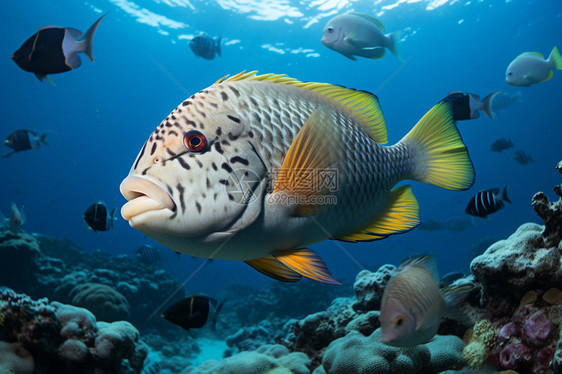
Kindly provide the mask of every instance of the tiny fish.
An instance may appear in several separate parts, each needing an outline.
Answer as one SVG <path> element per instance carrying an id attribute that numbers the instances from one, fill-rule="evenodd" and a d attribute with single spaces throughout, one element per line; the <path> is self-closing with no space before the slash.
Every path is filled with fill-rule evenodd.
<path id="1" fill-rule="evenodd" d="M 152 265 L 160 260 L 161 258 L 158 248 L 149 244 L 144 244 L 135 251 L 135 255 L 138 260 L 143 263 L 147 265 Z"/>
<path id="2" fill-rule="evenodd" d="M 40 81 L 46 79 L 53 83 L 46 74 L 52 74 L 65 72 L 77 68 L 82 64 L 78 53 L 84 53 L 92 62 L 94 61 L 92 53 L 94 35 L 101 20 L 105 17 L 107 13 L 102 16 L 87 30 L 85 34 L 78 30 L 73 28 L 66 28 L 54 26 L 47 26 L 40 28 L 38 32 L 25 41 L 22 45 L 11 57 L 21 69 L 34 73 Z"/>
<path id="3" fill-rule="evenodd" d="M 523 96 L 522 91 L 518 91 L 514 93 L 510 93 L 499 91 L 494 97 L 491 103 L 491 111 L 495 113 L 499 110 L 508 108 L 509 107 L 516 103 L 523 103 Z"/>
<path id="4" fill-rule="evenodd" d="M 535 162 L 535 161 L 530 154 L 524 151 L 520 150 L 516 150 L 513 154 L 514 159 L 521 165 L 525 165 L 531 162 Z"/>
<path id="5" fill-rule="evenodd" d="M 456 232 L 460 232 L 466 230 L 470 228 L 474 228 L 475 226 L 471 217 L 467 217 L 453 216 L 455 217 L 451 217 L 445 222 L 444 227 L 445 228 L 450 231 Z"/>
<path id="6" fill-rule="evenodd" d="M 12 133 L 5 139 L 3 143 L 4 145 L 13 149 L 13 151 L 3 156 L 5 158 L 9 157 L 13 154 L 17 152 L 33 149 L 39 148 L 41 144 L 49 145 L 47 138 L 48 132 L 43 133 L 40 137 L 35 132 L 30 130 L 17 130 Z"/>
<path id="7" fill-rule="evenodd" d="M 356 60 L 355 56 L 376 59 L 382 58 L 385 54 L 387 48 L 393 55 L 401 61 L 402 60 L 398 49 L 398 44 L 400 37 L 400 32 L 395 32 L 384 35 L 385 28 L 381 21 L 364 14 L 354 13 L 350 13 L 336 16 L 328 21 L 323 30 L 322 44 L 352 60 Z"/>
<path id="8" fill-rule="evenodd" d="M 458 114 L 455 114 L 455 120 L 474 119 L 479 118 L 480 114 L 480 111 L 484 112 L 489 118 L 494 119 L 495 115 L 491 108 L 491 103 L 494 98 L 499 92 L 494 92 L 488 95 L 481 100 L 479 95 L 460 91 L 448 92 L 448 96 L 457 95 L 464 98 L 469 102 L 468 106 L 471 112 L 462 115 Z"/>
<path id="9" fill-rule="evenodd" d="M 527 87 L 533 84 L 548 81 L 553 77 L 553 69 L 562 70 L 562 57 L 557 46 L 555 46 L 551 52 L 549 58 L 545 60 L 544 56 L 537 52 L 524 52 L 514 59 L 509 65 L 506 71 L 506 82 L 510 85 Z"/>
<path id="10" fill-rule="evenodd" d="M 206 34 L 202 34 L 195 37 L 190 41 L 189 45 L 194 54 L 205 59 L 210 60 L 215 58 L 215 54 L 221 57 L 221 37 L 219 37 L 214 39 Z"/>
<path id="11" fill-rule="evenodd" d="M 452 117 L 453 103 L 439 102 L 396 144 L 386 146 L 387 134 L 381 107 L 375 95 L 325 83 L 302 82 L 284 75 L 243 73 L 219 81 L 182 102 L 149 136 L 120 187 L 121 192 L 128 201 L 120 211 L 130 225 L 163 244 L 179 252 L 200 257 L 244 261 L 259 272 L 281 281 L 295 282 L 304 277 L 329 284 L 340 284 L 331 274 L 318 254 L 307 247 L 311 244 L 330 239 L 353 242 L 377 240 L 414 229 L 419 223 L 419 206 L 409 185 L 393 188 L 399 181 L 411 179 L 453 190 L 465 190 L 473 184 L 474 170 L 468 152 Z"/>
<path id="12" fill-rule="evenodd" d="M 504 208 L 504 202 L 512 203 L 507 194 L 507 190 L 508 186 L 506 185 L 500 195 L 499 188 L 497 188 L 479 191 L 473 198 L 471 198 L 465 210 L 466 213 L 470 215 L 485 218 L 490 214 Z"/>
<path id="13" fill-rule="evenodd" d="M 202 295 L 192 295 L 173 304 L 160 315 L 170 322 L 179 326 L 188 331 L 193 328 L 201 328 L 211 323 L 214 330 L 216 323 L 216 319 L 224 304 L 224 301 L 219 304 L 213 298 Z"/>
<path id="14" fill-rule="evenodd" d="M 0 211 L 0 229 L 8 229 L 11 233 L 16 233 L 20 232 L 22 227 L 25 222 L 26 218 L 23 208 L 18 209 L 16 204 L 12 202 L 11 206 L 9 219 L 5 217 Z"/>
<path id="15" fill-rule="evenodd" d="M 394 273 L 386 285 L 381 303 L 380 318 L 382 333 L 382 342 L 389 345 L 400 347 L 411 347 L 428 342 L 434 337 L 444 316 L 458 320 L 466 319 L 458 309 L 459 305 L 472 289 L 470 286 L 450 287 L 440 291 L 438 287 L 439 279 L 436 262 L 432 256 L 425 256 L 405 261 Z"/>
<path id="16" fill-rule="evenodd" d="M 496 152 L 501 152 L 504 150 L 509 149 L 514 147 L 514 145 L 510 138 L 500 138 L 493 142 L 491 146 L 491 151 Z"/>
<path id="17" fill-rule="evenodd" d="M 114 223 L 117 219 L 116 215 L 116 207 L 110 213 L 104 201 L 99 200 L 87 208 L 83 216 L 86 221 L 90 227 L 94 232 L 101 231 L 107 231 L 114 228 Z"/>

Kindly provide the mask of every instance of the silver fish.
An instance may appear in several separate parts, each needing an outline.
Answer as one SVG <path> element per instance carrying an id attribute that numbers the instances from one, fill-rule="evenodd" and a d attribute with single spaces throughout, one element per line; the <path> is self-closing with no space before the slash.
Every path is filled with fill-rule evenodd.
<path id="1" fill-rule="evenodd" d="M 506 82 L 510 85 L 527 87 L 533 84 L 547 81 L 551 79 L 553 75 L 553 69 L 562 70 L 562 57 L 557 46 L 555 46 L 551 52 L 548 59 L 545 59 L 543 55 L 537 52 L 525 52 L 516 57 L 509 65 L 506 71 Z"/>
<path id="2" fill-rule="evenodd" d="M 398 42 L 400 38 L 400 32 L 395 32 L 384 35 L 385 29 L 381 21 L 364 14 L 354 13 L 349 13 L 336 16 L 329 20 L 323 30 L 323 37 L 321 41 L 325 46 L 340 53 L 349 59 L 356 60 L 355 56 L 377 59 L 384 57 L 387 48 L 398 60 L 402 60 L 398 48 Z"/>
<path id="3" fill-rule="evenodd" d="M 392 187 L 401 180 L 412 179 L 454 190 L 468 189 L 473 183 L 474 170 L 465 146 L 453 121 L 451 102 L 441 102 L 428 112 L 402 140 L 393 146 L 384 146 L 387 140 L 386 127 L 378 99 L 372 94 L 323 83 L 303 82 L 281 75 L 257 75 L 252 71 L 223 79 L 185 100 L 158 126 L 145 143 L 120 189 L 127 202 L 121 210 L 122 216 L 135 228 L 159 242 L 179 252 L 199 257 L 244 261 L 262 273 L 282 281 L 298 281 L 301 276 L 331 284 L 339 284 L 330 274 L 321 258 L 306 246 L 328 239 L 335 239 L 354 242 L 375 240 L 411 230 L 419 224 L 419 207 L 410 186 Z"/>
<path id="4" fill-rule="evenodd" d="M 406 261 L 398 268 L 386 285 L 381 303 L 380 316 L 382 335 L 382 342 L 389 345 L 403 347 L 410 347 L 425 343 L 432 339 L 435 335 L 441 322 L 442 317 L 446 315 L 459 320 L 467 319 L 457 307 L 471 290 L 471 286 L 451 287 L 445 289 L 443 293 L 438 289 L 439 279 L 436 262 L 432 256 L 425 256 Z"/>

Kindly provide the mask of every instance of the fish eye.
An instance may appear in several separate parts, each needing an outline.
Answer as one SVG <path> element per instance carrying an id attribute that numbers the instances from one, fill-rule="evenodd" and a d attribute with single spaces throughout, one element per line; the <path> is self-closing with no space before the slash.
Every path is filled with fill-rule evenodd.
<path id="1" fill-rule="evenodd" d="M 396 316 L 395 322 L 395 326 L 400 326 L 402 325 L 404 320 L 402 316 L 398 316 L 397 318 Z"/>
<path id="2" fill-rule="evenodd" d="M 334 30 L 334 28 L 332 27 L 330 27 L 326 30 L 330 33 L 332 33 Z"/>
<path id="3" fill-rule="evenodd" d="M 508 76 L 512 76 L 512 72 L 510 72 L 512 71 L 508 72 Z"/>
<path id="4" fill-rule="evenodd" d="M 185 134 L 184 139 L 184 144 L 186 148 L 190 151 L 195 152 L 201 152 L 206 148 L 208 143 L 207 139 L 204 134 L 196 130 L 190 130 Z"/>

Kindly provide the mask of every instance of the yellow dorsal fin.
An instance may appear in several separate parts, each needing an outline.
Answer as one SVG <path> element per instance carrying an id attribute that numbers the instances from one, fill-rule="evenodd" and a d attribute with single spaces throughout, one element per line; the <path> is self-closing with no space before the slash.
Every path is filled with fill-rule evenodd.
<path id="1" fill-rule="evenodd" d="M 541 53 L 537 52 L 523 52 L 525 53 L 521 53 L 520 56 L 532 56 L 541 57 L 539 58 L 544 59 L 544 57 Z"/>
<path id="2" fill-rule="evenodd" d="M 328 284 L 341 285 L 331 274 L 323 261 L 316 253 L 309 249 L 304 248 L 288 251 L 284 251 L 274 255 L 276 259 L 293 271 L 309 279 Z"/>
<path id="3" fill-rule="evenodd" d="M 268 276 L 274 279 L 285 282 L 295 282 L 299 281 L 302 277 L 301 275 L 291 270 L 286 266 L 282 263 L 273 257 L 266 257 L 257 259 L 244 261 L 249 265 L 259 272 Z"/>
<path id="4" fill-rule="evenodd" d="M 382 22 L 379 20 L 375 18 L 365 14 L 361 13 L 352 13 L 352 14 L 363 18 L 371 22 L 383 33 L 385 32 L 385 28 Z"/>
<path id="5" fill-rule="evenodd" d="M 227 82 L 246 81 L 260 81 L 297 87 L 314 92 L 342 106 L 348 111 L 353 114 L 359 123 L 368 133 L 371 138 L 378 143 L 384 144 L 388 141 L 385 121 L 379 101 L 376 95 L 365 91 L 360 91 L 330 84 L 325 83 L 307 82 L 303 82 L 285 75 L 269 74 L 257 75 L 257 71 L 247 72 L 244 71 L 231 77 L 226 76 L 218 80 L 215 84 Z"/>
<path id="6" fill-rule="evenodd" d="M 389 201 L 384 211 L 376 217 L 374 221 L 366 227 L 355 233 L 335 238 L 339 240 L 355 242 L 360 241 L 367 241 L 383 239 L 391 235 L 409 231 L 418 226 L 420 222 L 419 215 L 419 205 L 409 185 L 405 185 L 392 190 L 389 197 Z"/>
<path id="7" fill-rule="evenodd" d="M 310 197 L 321 195 L 325 193 L 315 177 L 319 171 L 334 169 L 337 163 L 334 151 L 338 137 L 337 125 L 329 107 L 323 107 L 314 111 L 298 133 L 290 147 L 280 169 L 276 172 L 277 176 L 272 194 L 283 193 L 294 196 L 303 197 L 293 214 L 300 215 L 314 215 L 321 206 L 308 203 L 307 202 L 319 200 Z"/>

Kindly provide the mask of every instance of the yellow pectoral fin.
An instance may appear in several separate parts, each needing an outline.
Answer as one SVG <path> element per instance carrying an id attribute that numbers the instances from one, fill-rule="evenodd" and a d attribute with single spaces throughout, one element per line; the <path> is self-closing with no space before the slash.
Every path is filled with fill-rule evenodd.
<path id="1" fill-rule="evenodd" d="M 553 73 L 552 69 L 549 73 L 548 77 L 546 78 L 542 81 L 540 82 L 545 82 L 549 80 L 553 77 Z"/>
<path id="2" fill-rule="evenodd" d="M 349 235 L 338 237 L 335 239 L 354 242 L 361 241 L 367 241 L 383 239 L 393 234 L 403 233 L 411 230 L 420 224 L 419 211 L 419 206 L 409 184 L 395 189 L 391 191 L 388 204 L 383 212 L 377 216 L 375 221 L 360 231 Z"/>
<path id="3" fill-rule="evenodd" d="M 320 201 L 316 197 L 325 194 L 325 189 L 319 181 L 319 176 L 331 170 L 335 170 L 337 163 L 337 158 L 334 152 L 339 131 L 329 107 L 323 107 L 314 111 L 298 133 L 290 147 L 281 167 L 277 172 L 277 177 L 272 194 L 279 193 L 297 197 L 295 201 L 297 206 L 293 214 L 302 215 L 314 215 L 322 205 L 314 203 Z"/>
<path id="4" fill-rule="evenodd" d="M 285 282 L 295 282 L 299 281 L 302 277 L 301 275 L 291 270 L 286 266 L 282 263 L 273 257 L 267 257 L 258 259 L 245 261 L 245 262 L 259 272 L 268 276 L 274 279 Z"/>
<path id="5" fill-rule="evenodd" d="M 327 268 L 326 264 L 323 261 L 316 253 L 309 249 L 304 248 L 287 251 L 289 252 L 284 251 L 274 255 L 274 257 L 290 269 L 295 272 L 309 279 L 327 284 L 338 285 L 342 285 L 331 274 Z"/>

